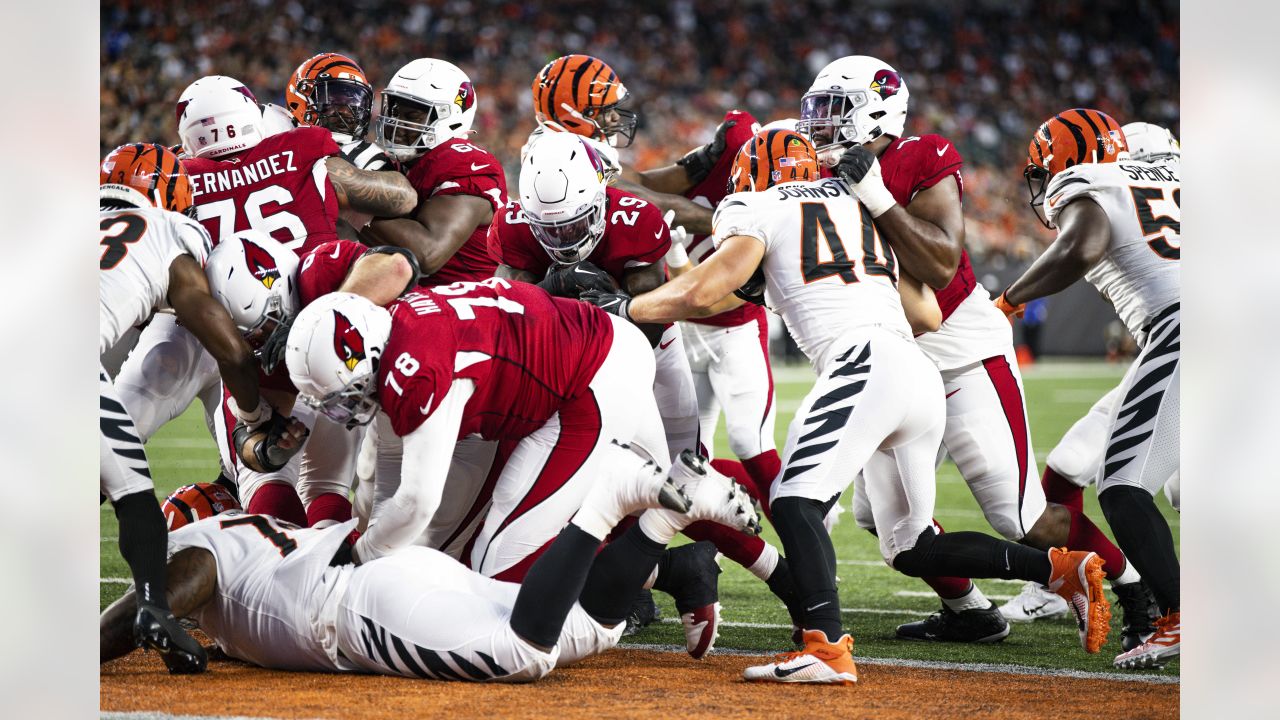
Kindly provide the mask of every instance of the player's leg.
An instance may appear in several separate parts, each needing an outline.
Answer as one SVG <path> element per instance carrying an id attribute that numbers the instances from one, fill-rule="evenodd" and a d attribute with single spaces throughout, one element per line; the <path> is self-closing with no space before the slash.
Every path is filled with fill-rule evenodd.
<path id="1" fill-rule="evenodd" d="M 141 332 L 134 350 L 125 361 L 114 381 L 121 402 L 134 420 L 138 436 L 145 442 L 162 426 L 182 413 L 208 385 L 221 383 L 216 363 L 190 332 L 177 324 L 174 316 L 158 312 Z"/>
<path id="2" fill-rule="evenodd" d="M 713 444 L 721 410 L 719 402 L 711 385 L 708 371 L 713 355 L 706 336 L 709 328 L 695 323 L 681 323 L 682 341 L 689 364 L 698 406 L 700 451 L 704 457 L 714 457 Z"/>
<path id="3" fill-rule="evenodd" d="M 323 416 L 318 415 L 302 450 L 297 488 L 298 494 L 306 510 L 308 527 L 322 527 L 348 521 L 352 515 L 350 494 L 358 454 L 363 442 L 365 427 L 360 427 L 349 430 Z"/>
<path id="4" fill-rule="evenodd" d="M 725 411 L 726 427 L 730 449 L 741 461 L 757 488 L 759 495 L 767 499 L 772 485 L 780 471 L 781 463 L 774 441 L 776 402 L 772 373 L 768 353 L 768 329 L 764 319 L 758 319 L 737 327 L 721 329 L 713 344 L 718 356 L 709 369 L 711 383 Z M 765 502 L 766 515 L 770 510 Z"/>
<path id="5" fill-rule="evenodd" d="M 1128 559 L 1135 565 L 1155 597 L 1163 617 L 1156 622 L 1156 634 L 1141 645 L 1117 657 L 1116 664 L 1123 667 L 1142 667 L 1162 664 L 1180 653 L 1180 567 L 1171 532 L 1153 497 L 1179 468 L 1180 364 L 1180 315 L 1176 304 L 1153 319 L 1144 348 L 1121 384 L 1121 401 L 1115 413 L 1098 482 L 1099 501 L 1113 533 Z"/>
<path id="6" fill-rule="evenodd" d="M 667 466 L 685 449 L 698 450 L 700 417 L 694 385 L 679 325 L 673 324 L 663 334 L 658 346 L 652 349 L 656 365 L 653 387 L 653 395 L 657 402 L 665 434 L 668 451 Z"/>
<path id="7" fill-rule="evenodd" d="M 104 369 L 100 369 L 100 493 L 111 501 L 119 524 L 119 545 L 121 553 L 133 575 L 138 601 L 134 630 L 135 641 L 159 652 L 172 673 L 203 672 L 207 661 L 204 650 L 176 624 L 165 595 L 167 532 L 154 489 L 142 441 L 135 433 L 133 423 L 119 399 Z"/>

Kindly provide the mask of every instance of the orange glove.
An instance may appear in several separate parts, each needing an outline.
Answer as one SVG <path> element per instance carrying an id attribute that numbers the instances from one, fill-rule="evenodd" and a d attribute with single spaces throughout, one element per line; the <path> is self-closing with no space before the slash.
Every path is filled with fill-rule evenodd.
<path id="1" fill-rule="evenodd" d="M 996 308 L 1003 312 L 1010 321 L 1015 317 L 1021 318 L 1024 314 L 1025 310 L 1025 304 L 1013 305 L 1007 301 L 1005 294 L 1003 292 L 994 302 Z"/>

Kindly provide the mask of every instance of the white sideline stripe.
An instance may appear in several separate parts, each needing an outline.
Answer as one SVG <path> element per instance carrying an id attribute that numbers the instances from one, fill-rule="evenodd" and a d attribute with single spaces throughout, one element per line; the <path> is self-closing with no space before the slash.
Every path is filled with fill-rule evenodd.
<path id="1" fill-rule="evenodd" d="M 1180 676 L 1168 676 L 1087 671 L 996 663 L 959 663 L 891 658 L 882 658 L 854 656 L 858 664 L 893 666 L 923 669 L 1013 674 L 1018 675 L 1064 677 L 1079 679 L 1100 680 L 1165 685 L 1180 685 Z M 633 649 L 684 654 L 686 650 L 683 646 L 655 644 L 627 643 L 616 646 L 620 650 Z M 778 653 L 716 647 L 709 652 L 714 655 L 754 657 L 770 657 Z M 729 623 L 720 623 L 723 627 Z"/>
<path id="2" fill-rule="evenodd" d="M 101 536 L 100 542 L 118 542 L 118 536 Z"/>
<path id="3" fill-rule="evenodd" d="M 103 720 L 275 720 L 275 718 L 264 716 L 235 716 L 213 715 L 176 715 L 158 711 L 136 711 L 134 712 L 101 712 L 99 718 Z"/>
<path id="4" fill-rule="evenodd" d="M 100 584 L 129 584 L 133 582 L 132 578 L 116 577 L 105 577 L 100 579 Z"/>
<path id="5" fill-rule="evenodd" d="M 900 590 L 893 593 L 897 597 L 921 598 L 937 598 L 936 593 L 929 591 L 922 591 Z M 1012 598 L 1012 595 L 994 594 L 987 594 L 986 597 L 991 600 L 998 601 L 1008 600 Z"/>

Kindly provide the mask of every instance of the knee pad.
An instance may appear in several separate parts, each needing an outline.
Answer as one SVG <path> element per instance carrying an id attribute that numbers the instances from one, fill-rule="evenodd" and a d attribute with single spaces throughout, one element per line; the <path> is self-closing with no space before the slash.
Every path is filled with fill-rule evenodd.
<path id="1" fill-rule="evenodd" d="M 937 538 L 937 534 L 933 527 L 927 527 L 918 537 L 913 548 L 898 552 L 889 562 L 890 566 L 905 575 L 913 577 L 923 577 L 926 573 L 925 563 L 932 550 Z"/>
<path id="2" fill-rule="evenodd" d="M 1083 447 L 1065 438 L 1051 450 L 1044 463 L 1063 477 L 1082 488 L 1092 483 L 1102 457 L 1102 447 Z"/>

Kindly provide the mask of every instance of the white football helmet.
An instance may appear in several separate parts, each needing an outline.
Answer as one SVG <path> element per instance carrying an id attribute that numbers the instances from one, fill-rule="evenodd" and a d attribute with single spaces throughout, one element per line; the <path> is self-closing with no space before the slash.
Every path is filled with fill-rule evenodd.
<path id="1" fill-rule="evenodd" d="M 267 372 L 273 371 L 275 362 L 269 368 L 261 351 L 285 339 L 278 334 L 288 332 L 288 322 L 298 312 L 300 304 L 297 287 L 298 256 L 266 233 L 251 229 L 238 232 L 218 244 L 209 255 L 205 270 L 212 294 L 227 310 L 233 321 L 254 347 Z"/>
<path id="2" fill-rule="evenodd" d="M 261 104 L 264 138 L 289 131 L 299 126 L 288 109 L 273 103 Z"/>
<path id="3" fill-rule="evenodd" d="M 603 236 L 605 229 L 606 199 L 606 184 L 605 164 L 593 147 L 578 135 L 562 132 L 550 132 L 538 140 L 530 150 L 522 163 L 519 182 L 521 204 L 534 236 L 546 252 L 558 263 L 567 264 L 578 262 L 588 257 Z"/>
<path id="4" fill-rule="evenodd" d="M 400 69 L 382 92 L 381 109 L 375 127 L 378 144 L 402 161 L 411 161 L 451 138 L 466 137 L 470 130 L 476 114 L 475 92 L 469 77 L 458 67 L 444 60 L 421 58 L 411 62 Z"/>
<path id="5" fill-rule="evenodd" d="M 1135 160 L 1146 162 L 1162 162 L 1170 160 L 1180 162 L 1180 143 L 1170 130 L 1158 125 L 1142 122 L 1132 122 L 1122 126 L 1122 131 L 1127 142 L 1130 157 Z"/>
<path id="6" fill-rule="evenodd" d="M 848 56 L 834 61 L 821 70 L 802 99 L 801 114 L 796 130 L 812 139 L 821 159 L 835 150 L 857 144 L 863 144 L 884 135 L 901 137 L 904 132 L 909 94 L 906 84 L 896 70 L 881 60 L 868 56 Z"/>
<path id="7" fill-rule="evenodd" d="M 262 112 L 253 93 L 240 81 L 224 76 L 206 76 L 189 85 L 183 92 L 177 104 L 178 133 L 187 154 L 192 157 L 215 158 L 251 149 L 265 137 Z"/>
<path id="8" fill-rule="evenodd" d="M 285 359 L 291 381 L 298 388 L 301 401 L 317 410 L 333 421 L 349 428 L 369 423 L 378 411 L 378 366 L 391 332 L 391 317 L 389 312 L 361 296 L 350 293 L 330 293 L 311 303 L 299 313 L 288 336 Z"/>

